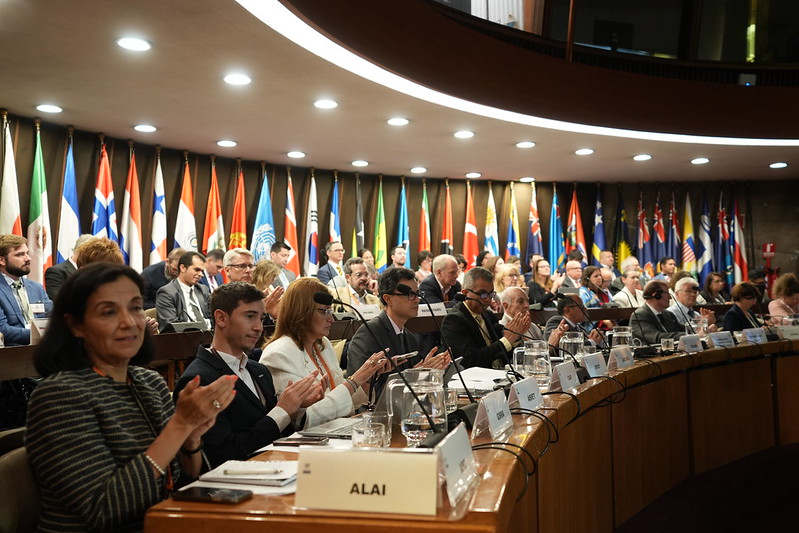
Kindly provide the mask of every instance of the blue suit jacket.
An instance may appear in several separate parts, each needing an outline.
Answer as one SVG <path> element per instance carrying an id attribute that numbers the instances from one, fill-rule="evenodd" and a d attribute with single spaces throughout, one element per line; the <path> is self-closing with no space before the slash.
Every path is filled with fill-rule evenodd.
<path id="1" fill-rule="evenodd" d="M 207 275 L 207 272 L 204 272 L 202 277 L 200 278 L 199 282 L 209 288 L 210 292 L 210 286 Z M 217 273 L 214 277 L 218 286 L 224 285 L 224 280 L 221 274 Z"/>
<path id="2" fill-rule="evenodd" d="M 4 277 L 0 276 L 0 332 L 5 336 L 5 346 L 26 345 L 30 344 L 30 331 L 25 326 L 20 307 L 11 288 Z M 45 303 L 45 313 L 36 313 L 36 318 L 45 318 L 52 310 L 52 302 L 41 284 L 23 277 L 23 285 L 27 292 L 29 303 Z"/>
<path id="3" fill-rule="evenodd" d="M 333 278 L 339 275 L 333 266 L 328 263 L 321 267 L 320 267 L 317 273 L 317 277 L 322 283 L 326 284 Z"/>

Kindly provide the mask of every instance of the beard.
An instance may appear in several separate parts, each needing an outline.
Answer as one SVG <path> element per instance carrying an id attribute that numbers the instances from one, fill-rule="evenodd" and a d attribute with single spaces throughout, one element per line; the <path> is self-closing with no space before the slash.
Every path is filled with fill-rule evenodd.
<path id="1" fill-rule="evenodd" d="M 21 277 L 26 275 L 30 273 L 30 264 L 18 267 L 7 265 L 5 270 L 11 275 L 17 277 Z"/>

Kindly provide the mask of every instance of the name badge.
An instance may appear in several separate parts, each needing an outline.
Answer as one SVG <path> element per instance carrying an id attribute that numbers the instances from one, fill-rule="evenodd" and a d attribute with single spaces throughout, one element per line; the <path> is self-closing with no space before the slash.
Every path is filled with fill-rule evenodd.
<path id="1" fill-rule="evenodd" d="M 380 312 L 378 305 L 372 304 L 358 305 L 358 309 L 363 316 L 365 320 L 369 320 L 373 318 L 379 316 Z"/>
<path id="2" fill-rule="evenodd" d="M 718 332 L 712 332 L 708 335 L 713 346 L 719 348 L 731 348 L 735 346 L 735 342 L 731 332 L 727 331 L 722 331 Z"/>
<path id="3" fill-rule="evenodd" d="M 302 446 L 299 453 L 295 505 L 299 508 L 426 515 L 431 516 L 436 514 L 438 491 L 438 454 L 431 449 L 387 449 L 381 451 L 318 449 Z"/>
<path id="4" fill-rule="evenodd" d="M 788 340 L 799 340 L 799 326 L 793 325 L 789 326 L 779 326 L 776 328 L 780 334 L 781 338 Z"/>
<path id="5" fill-rule="evenodd" d="M 543 404 L 543 399 L 539 385 L 534 377 L 530 377 L 512 384 L 508 399 L 508 404 L 511 405 L 518 403 L 519 407 L 526 410 L 533 411 L 539 408 Z"/>
<path id="6" fill-rule="evenodd" d="M 703 346 L 700 339 L 698 335 L 685 335 L 680 338 L 678 344 L 678 350 L 690 353 L 695 353 L 703 351 Z"/>
<path id="7" fill-rule="evenodd" d="M 44 303 L 40 302 L 36 302 L 38 303 L 30 303 L 29 307 L 30 307 L 31 312 L 38 314 L 46 313 L 45 312 L 45 307 Z"/>
<path id="8" fill-rule="evenodd" d="M 435 303 L 430 303 L 430 309 L 424 304 L 420 304 L 417 310 L 417 317 L 428 317 L 432 316 L 430 312 L 432 308 L 433 315 L 438 316 L 446 316 L 447 312 L 445 304 L 441 302 Z"/>
<path id="9" fill-rule="evenodd" d="M 586 369 L 590 377 L 594 378 L 605 375 L 607 374 L 608 370 L 604 357 L 601 353 L 594 353 L 594 354 L 585 356 L 583 360 L 583 365 Z"/>
<path id="10" fill-rule="evenodd" d="M 749 328 L 742 331 L 744 340 L 745 339 L 747 344 L 761 344 L 766 342 L 766 338 L 765 333 L 761 328 Z"/>
<path id="11" fill-rule="evenodd" d="M 632 367 L 634 364 L 634 359 L 629 346 L 624 345 L 618 346 L 611 349 L 608 365 L 608 370 L 621 370 Z"/>
<path id="12" fill-rule="evenodd" d="M 460 501 L 464 498 L 477 483 L 478 478 L 476 463 L 467 432 L 462 422 L 457 428 L 446 436 L 439 444 L 436 449 L 443 463 L 448 497 L 451 507 L 455 508 Z"/>
<path id="13" fill-rule="evenodd" d="M 553 376 L 557 375 L 560 386 L 560 390 L 568 390 L 575 389 L 580 385 L 574 365 L 571 361 L 566 361 L 568 362 L 561 363 L 554 367 L 554 371 Z M 552 384 L 549 388 L 552 389 Z"/>
<path id="14" fill-rule="evenodd" d="M 480 400 L 472 432 L 472 439 L 476 438 L 488 431 L 492 440 L 497 441 L 504 440 L 505 436 L 513 429 L 513 421 L 505 394 L 503 390 L 497 390 L 487 395 Z"/>

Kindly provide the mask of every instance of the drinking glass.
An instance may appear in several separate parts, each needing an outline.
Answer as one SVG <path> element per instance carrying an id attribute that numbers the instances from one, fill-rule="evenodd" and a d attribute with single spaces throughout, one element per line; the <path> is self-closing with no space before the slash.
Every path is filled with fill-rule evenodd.
<path id="1" fill-rule="evenodd" d="M 404 375 L 414 391 L 412 391 L 401 382 L 392 383 L 389 387 L 391 404 L 393 409 L 393 397 L 401 390 L 401 430 L 407 441 L 409 447 L 417 447 L 426 437 L 435 432 L 446 430 L 446 405 L 443 384 L 443 372 L 439 370 L 422 368 L 403 370 Z"/>
<path id="2" fill-rule="evenodd" d="M 613 328 L 612 343 L 612 347 L 623 345 L 627 345 L 631 344 L 631 327 L 627 326 L 617 326 Z"/>
<path id="3" fill-rule="evenodd" d="M 561 354 L 564 360 L 564 361 L 569 359 L 569 355 L 574 356 L 579 362 L 581 353 L 583 346 L 583 332 L 570 331 L 564 333 L 560 340 L 559 345 L 560 349 L 565 353 Z"/>
<path id="4" fill-rule="evenodd" d="M 385 425 L 380 423 L 368 421 L 363 421 L 352 427 L 352 444 L 353 448 L 372 447 L 383 447 L 385 439 Z"/>
<path id="5" fill-rule="evenodd" d="M 384 437 L 382 446 L 387 447 L 391 446 L 392 434 L 392 421 L 390 415 L 385 412 L 376 412 L 368 411 L 362 414 L 361 419 L 365 422 L 381 424 L 384 426 Z"/>
<path id="6" fill-rule="evenodd" d="M 529 340 L 525 342 L 525 375 L 534 377 L 540 388 L 547 389 L 551 380 L 552 369 L 549 352 L 549 347 L 546 341 L 540 340 Z"/>

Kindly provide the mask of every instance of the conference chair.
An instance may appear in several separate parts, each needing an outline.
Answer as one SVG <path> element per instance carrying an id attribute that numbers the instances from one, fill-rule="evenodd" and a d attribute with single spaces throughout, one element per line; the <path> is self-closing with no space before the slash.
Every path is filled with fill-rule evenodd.
<path id="1" fill-rule="evenodd" d="M 40 506 L 40 494 L 24 447 L 20 447 L 0 457 L 0 533 L 26 533 L 35 531 L 38 519 Z"/>
<path id="2" fill-rule="evenodd" d="M 17 448 L 24 446 L 24 426 L 16 428 L 0 431 L 0 456 L 1 456 Z"/>

